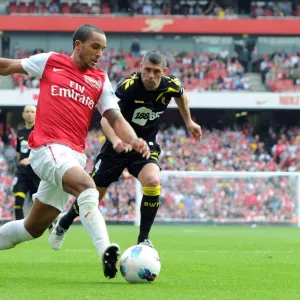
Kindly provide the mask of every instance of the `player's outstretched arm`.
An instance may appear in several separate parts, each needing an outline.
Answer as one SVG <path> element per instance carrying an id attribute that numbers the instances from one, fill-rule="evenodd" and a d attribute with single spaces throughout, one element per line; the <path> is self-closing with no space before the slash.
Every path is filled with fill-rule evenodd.
<path id="1" fill-rule="evenodd" d="M 113 146 L 113 149 L 117 152 L 119 153 L 124 152 L 128 152 L 132 150 L 132 146 L 129 144 L 122 141 L 115 133 L 113 129 L 109 124 L 106 118 L 104 117 L 102 117 L 101 122 L 102 130 L 105 136 L 109 139 Z"/>
<path id="2" fill-rule="evenodd" d="M 17 73 L 27 74 L 27 73 L 23 68 L 20 59 L 12 59 L 0 58 L 0 75 L 5 76 Z"/>
<path id="3" fill-rule="evenodd" d="M 119 109 L 110 109 L 104 112 L 103 117 L 107 120 L 107 124 L 113 129 L 115 135 L 119 138 L 125 143 L 130 144 L 133 149 L 141 153 L 143 157 L 150 158 L 150 151 L 148 146 L 146 142 L 142 139 L 138 138 L 134 130 L 128 122 L 124 118 Z M 114 136 L 113 135 L 110 129 L 107 127 L 102 129 L 104 132 L 111 141 L 110 137 Z"/>
<path id="4" fill-rule="evenodd" d="M 105 134 L 110 140 L 111 141 L 115 138 L 119 138 L 124 142 L 130 144 L 133 139 L 137 138 L 137 136 L 135 132 L 128 122 L 125 120 L 120 110 L 116 109 L 110 109 L 106 111 L 105 110 L 103 117 L 101 121 L 102 128 Z"/>
<path id="5" fill-rule="evenodd" d="M 179 98 L 175 98 L 175 101 L 181 114 L 188 129 L 192 135 L 196 140 L 200 140 L 202 137 L 202 131 L 200 126 L 192 120 L 190 113 L 190 109 L 189 108 L 187 95 L 185 91 L 183 91 L 182 96 Z"/>

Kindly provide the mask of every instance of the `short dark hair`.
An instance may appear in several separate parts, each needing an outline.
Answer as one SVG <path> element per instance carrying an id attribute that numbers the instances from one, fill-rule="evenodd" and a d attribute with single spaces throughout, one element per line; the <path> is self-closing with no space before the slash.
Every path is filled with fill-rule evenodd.
<path id="1" fill-rule="evenodd" d="M 77 29 L 73 35 L 73 50 L 75 47 L 75 41 L 78 40 L 82 42 L 83 43 L 88 40 L 92 33 L 93 32 L 97 32 L 102 34 L 105 35 L 105 33 L 99 28 L 93 25 L 89 24 L 84 24 Z"/>
<path id="2" fill-rule="evenodd" d="M 146 61 L 152 62 L 151 63 L 156 65 L 161 64 L 164 66 L 162 67 L 166 67 L 167 63 L 166 57 L 163 53 L 158 50 L 149 50 L 151 51 L 147 51 L 147 53 L 143 56 L 142 61 L 143 64 Z"/>

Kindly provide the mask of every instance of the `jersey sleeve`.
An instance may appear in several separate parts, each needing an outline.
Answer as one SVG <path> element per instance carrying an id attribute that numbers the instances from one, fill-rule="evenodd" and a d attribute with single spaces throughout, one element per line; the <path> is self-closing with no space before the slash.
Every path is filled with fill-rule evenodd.
<path id="1" fill-rule="evenodd" d="M 131 87 L 135 85 L 138 79 L 138 76 L 136 72 L 133 72 L 130 77 L 125 79 L 118 84 L 116 91 L 116 96 L 121 100 L 127 100 L 131 98 L 130 96 L 131 94 Z"/>
<path id="2" fill-rule="evenodd" d="M 180 98 L 182 96 L 184 89 L 180 81 L 177 77 L 173 75 L 168 75 L 170 76 L 166 76 L 166 77 L 168 81 L 168 85 L 169 89 L 172 89 L 172 97 L 176 98 Z"/>
<path id="3" fill-rule="evenodd" d="M 44 70 L 48 60 L 52 53 L 53 52 L 48 52 L 50 53 L 42 53 L 31 56 L 29 58 L 25 58 L 21 60 L 21 62 L 23 69 L 27 72 L 29 76 L 40 78 L 42 78 Z"/>
<path id="4" fill-rule="evenodd" d="M 106 110 L 113 109 L 120 109 L 118 103 L 118 99 L 115 94 L 115 92 L 114 92 L 110 81 L 107 75 L 106 77 L 101 95 L 97 104 L 97 108 L 102 116 Z"/>

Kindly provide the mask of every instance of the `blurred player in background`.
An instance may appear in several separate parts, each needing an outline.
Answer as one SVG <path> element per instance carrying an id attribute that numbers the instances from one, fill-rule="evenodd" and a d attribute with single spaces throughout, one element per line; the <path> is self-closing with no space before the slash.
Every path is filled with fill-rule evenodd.
<path id="1" fill-rule="evenodd" d="M 104 197 L 110 184 L 118 180 L 124 169 L 127 168 L 130 174 L 137 178 L 141 183 L 143 187 L 143 196 L 140 210 L 141 214 L 140 227 L 137 243 L 141 243 L 153 247 L 153 245 L 149 239 L 149 234 L 160 204 L 159 198 L 161 189 L 160 182 L 160 168 L 159 163 L 160 147 L 156 142 L 156 136 L 158 131 L 161 118 L 172 98 L 174 97 L 188 130 L 197 141 L 201 140 L 202 134 L 201 127 L 191 119 L 187 96 L 178 78 L 172 75 L 165 77 L 166 67 L 166 57 L 158 51 L 154 50 L 147 52 L 143 58 L 141 64 L 140 72 L 134 73 L 118 85 L 116 92 L 116 96 L 120 99 L 119 104 L 121 111 L 125 118 L 135 130 L 136 134 L 146 140 L 150 148 L 151 154 L 150 159 L 146 159 L 138 153 L 133 151 L 126 153 L 127 149 L 122 141 L 116 134 L 104 115 L 101 121 L 102 128 L 104 133 L 108 139 L 105 143 L 96 159 L 92 175 L 94 181 L 99 192 L 100 200 Z M 49 241 L 53 249 L 58 250 L 62 246 L 65 234 L 74 220 L 78 215 L 78 201 L 76 200 L 68 212 L 56 224 L 49 237 Z"/>
<path id="2" fill-rule="evenodd" d="M 7 223 L 0 228 L 0 250 L 12 248 L 22 242 L 27 241 L 40 237 L 43 233 L 65 207 L 71 194 L 78 199 L 79 213 L 82 222 L 92 239 L 103 264 L 104 275 L 109 278 L 114 278 L 117 274 L 117 263 L 120 253 L 118 244 L 110 244 L 105 222 L 103 217 L 98 209 L 98 199 L 99 195 L 94 182 L 84 169 L 86 158 L 84 153 L 85 142 L 93 112 L 96 107 L 107 120 L 121 140 L 148 158 L 150 154 L 149 147 L 145 141 L 137 137 L 133 129 L 121 114 L 116 97 L 107 74 L 96 67 L 101 56 L 106 46 L 106 36 L 102 30 L 92 25 L 86 24 L 77 29 L 73 36 L 73 52 L 71 56 L 51 52 L 34 55 L 26 59 L 0 59 L 0 75 L 8 75 L 16 73 L 21 73 L 40 78 L 40 92 L 38 102 L 35 127 L 29 138 L 29 146 L 31 150 L 29 160 L 34 171 L 41 180 L 31 211 L 25 220 L 12 221 Z"/>
<path id="3" fill-rule="evenodd" d="M 28 191 L 31 196 L 36 193 L 39 185 L 40 181 L 39 177 L 35 174 L 30 165 L 29 160 L 30 149 L 28 145 L 28 141 L 30 133 L 34 130 L 35 119 L 36 115 L 36 107 L 32 105 L 27 105 L 29 106 L 25 106 L 23 111 L 22 116 L 25 121 L 25 127 L 18 130 L 17 137 L 17 145 L 16 149 L 17 155 L 17 168 L 15 177 L 14 182 L 13 192 L 15 197 L 15 203 L 14 207 L 15 215 L 15 219 L 18 220 L 24 219 L 24 214 L 23 210 L 24 202 L 27 196 Z"/>

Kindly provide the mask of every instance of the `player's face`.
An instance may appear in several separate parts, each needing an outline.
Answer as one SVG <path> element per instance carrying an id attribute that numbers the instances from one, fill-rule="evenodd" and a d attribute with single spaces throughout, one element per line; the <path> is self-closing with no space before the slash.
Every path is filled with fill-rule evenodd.
<path id="1" fill-rule="evenodd" d="M 146 90 L 153 90 L 157 89 L 160 83 L 161 79 L 161 78 L 164 74 L 167 68 L 162 65 L 164 64 L 153 64 L 149 61 L 148 60 L 144 62 L 142 62 L 140 70 L 143 84 Z"/>
<path id="2" fill-rule="evenodd" d="M 102 57 L 103 51 L 106 47 L 106 39 L 105 35 L 102 34 L 97 32 L 92 32 L 91 36 L 89 38 L 86 42 L 82 43 L 79 41 L 78 47 L 79 53 L 79 57 L 81 65 L 82 68 L 87 69 L 92 69 L 96 67 L 100 58 Z"/>
<path id="3" fill-rule="evenodd" d="M 23 114 L 22 112 L 23 119 L 24 119 L 26 123 L 33 123 L 35 122 L 36 112 L 36 108 L 33 106 L 26 106 L 24 109 Z"/>

